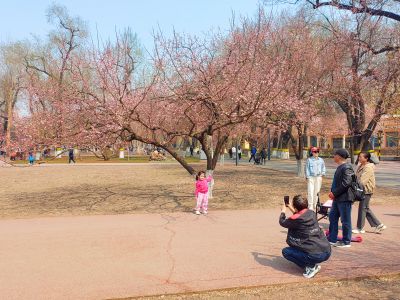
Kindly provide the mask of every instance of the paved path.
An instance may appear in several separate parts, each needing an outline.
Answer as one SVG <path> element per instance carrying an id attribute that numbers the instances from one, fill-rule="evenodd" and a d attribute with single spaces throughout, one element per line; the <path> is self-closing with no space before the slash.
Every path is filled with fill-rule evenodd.
<path id="1" fill-rule="evenodd" d="M 286 231 L 277 224 L 279 210 L 211 211 L 208 216 L 198 216 L 188 213 L 73 217 L 9 220 L 0 220 L 0 294 L 2 299 L 107 299 L 133 296 L 194 291 L 306 281 L 298 268 L 281 257 L 281 248 L 285 246 Z M 365 241 L 348 249 L 335 249 L 329 262 L 323 264 L 321 272 L 313 281 L 395 273 L 400 273 L 400 208 L 380 206 L 375 209 L 376 213 L 388 225 L 388 229 L 381 235 L 370 233 L 364 235 Z"/>
<path id="2" fill-rule="evenodd" d="M 400 189 L 400 161 L 381 161 L 376 167 L 376 178 L 378 186 L 395 188 Z M 295 160 L 286 160 L 272 159 L 274 160 L 267 161 L 265 165 L 262 166 L 258 165 L 254 167 L 268 168 L 276 170 L 285 171 L 293 173 L 297 173 L 297 165 Z M 326 164 L 327 168 L 327 176 L 332 178 L 337 166 L 332 159 L 325 159 Z M 248 159 L 246 160 L 244 159 L 239 162 L 240 165 L 255 165 L 252 163 L 248 164 Z M 233 164 L 236 162 L 233 160 L 225 160 L 225 163 Z"/>

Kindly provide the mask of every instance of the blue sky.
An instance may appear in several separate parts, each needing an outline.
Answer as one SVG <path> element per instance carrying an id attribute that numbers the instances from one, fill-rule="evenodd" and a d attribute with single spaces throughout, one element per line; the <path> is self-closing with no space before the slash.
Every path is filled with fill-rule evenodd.
<path id="1" fill-rule="evenodd" d="M 178 32 L 184 32 L 192 34 L 201 34 L 210 30 L 218 28 L 227 29 L 233 12 L 238 16 L 253 16 L 256 12 L 259 4 L 258 0 L 146 0 L 96 0 L 65 0 L 61 1 L 33 0 L 0 0 L 1 5 L 0 16 L 0 41 L 5 42 L 31 38 L 32 33 L 44 38 L 52 27 L 47 23 L 46 10 L 53 2 L 67 7 L 71 16 L 80 16 L 88 25 L 91 33 L 95 35 L 96 27 L 102 39 L 106 39 L 115 36 L 115 30 L 122 30 L 127 27 L 131 28 L 133 32 L 137 33 L 139 40 L 144 46 L 151 48 L 152 42 L 151 31 L 159 26 L 168 35 L 174 27 Z"/>

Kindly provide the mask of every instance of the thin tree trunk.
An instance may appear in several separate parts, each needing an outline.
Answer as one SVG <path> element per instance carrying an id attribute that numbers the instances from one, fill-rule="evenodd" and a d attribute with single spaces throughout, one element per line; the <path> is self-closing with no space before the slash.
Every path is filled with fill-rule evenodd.
<path id="1" fill-rule="evenodd" d="M 161 148 L 168 152 L 175 160 L 179 162 L 184 169 L 191 175 L 193 176 L 196 174 L 196 170 L 186 162 L 184 158 L 177 153 L 172 146 L 163 144 L 148 140 L 145 138 L 136 134 L 131 132 L 128 130 L 130 137 L 125 140 L 130 141 L 137 140 L 144 143 L 153 145 Z"/>
<path id="2" fill-rule="evenodd" d="M 298 135 L 297 142 L 292 133 L 292 128 L 291 128 L 286 132 L 290 135 L 291 145 L 291 146 L 295 154 L 297 166 L 297 176 L 300 177 L 304 177 L 303 156 L 303 129 L 303 125 L 298 125 L 297 127 L 297 131 Z"/>
<path id="3" fill-rule="evenodd" d="M 10 155 L 11 147 L 11 131 L 13 119 L 13 112 L 12 101 L 10 97 L 7 102 L 7 119 L 6 138 L 6 149 L 7 155 Z"/>
<path id="4" fill-rule="evenodd" d="M 184 158 L 177 153 L 173 148 L 167 147 L 163 147 L 159 146 L 165 150 L 180 163 L 183 168 L 191 175 L 196 175 L 196 170 L 186 162 Z"/>

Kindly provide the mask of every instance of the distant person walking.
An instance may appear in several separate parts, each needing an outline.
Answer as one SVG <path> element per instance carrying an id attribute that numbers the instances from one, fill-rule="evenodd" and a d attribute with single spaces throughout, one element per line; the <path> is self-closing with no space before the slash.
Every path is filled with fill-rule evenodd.
<path id="1" fill-rule="evenodd" d="M 34 165 L 35 158 L 32 152 L 29 152 L 28 160 L 29 164 L 30 165 Z"/>
<path id="2" fill-rule="evenodd" d="M 200 215 L 200 210 L 205 215 L 207 215 L 208 211 L 208 185 L 212 180 L 212 176 L 205 177 L 205 171 L 201 171 L 197 174 L 196 178 L 195 193 L 196 199 L 196 203 L 195 214 Z"/>
<path id="3" fill-rule="evenodd" d="M 252 146 L 251 151 L 251 156 L 249 160 L 250 163 L 252 159 L 255 161 L 255 156 L 257 152 L 257 148 L 254 146 Z"/>
<path id="4" fill-rule="evenodd" d="M 236 147 L 233 146 L 231 150 L 232 152 L 232 158 L 235 159 L 236 159 L 237 151 L 236 152 Z"/>
<path id="5" fill-rule="evenodd" d="M 74 149 L 69 149 L 69 163 L 74 162 L 72 163 L 76 163 L 74 159 Z"/>
<path id="6" fill-rule="evenodd" d="M 319 148 L 315 147 L 311 147 L 311 157 L 308 158 L 306 162 L 306 166 L 305 170 L 308 190 L 308 208 L 315 211 L 316 206 L 317 202 L 318 194 L 320 191 L 322 184 L 322 177 L 326 175 L 326 169 L 325 164 L 323 159 L 319 157 Z"/>
<path id="7" fill-rule="evenodd" d="M 238 146 L 238 152 L 237 150 L 238 154 L 238 159 L 241 160 L 242 155 L 242 151 L 241 146 Z"/>
<path id="8" fill-rule="evenodd" d="M 375 166 L 371 159 L 371 154 L 367 152 L 361 152 L 358 157 L 359 164 L 356 173 L 357 178 L 364 188 L 365 194 L 365 199 L 359 202 L 358 214 L 357 223 L 357 228 L 352 230 L 353 233 L 365 233 L 364 226 L 366 217 L 371 227 L 373 227 L 376 233 L 382 232 L 387 227 L 379 221 L 370 208 L 369 204 L 373 193 L 375 188 L 375 176 L 374 172 Z"/>
<path id="9" fill-rule="evenodd" d="M 193 154 L 194 150 L 193 145 L 191 145 L 190 148 L 190 156 L 193 157 Z"/>
<path id="10" fill-rule="evenodd" d="M 260 153 L 261 160 L 261 164 L 264 165 L 265 165 L 267 156 L 266 149 L 263 147 Z"/>

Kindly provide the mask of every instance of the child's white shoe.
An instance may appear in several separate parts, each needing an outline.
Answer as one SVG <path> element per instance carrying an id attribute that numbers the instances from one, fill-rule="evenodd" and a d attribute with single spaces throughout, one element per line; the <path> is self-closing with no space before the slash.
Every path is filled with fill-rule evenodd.
<path id="1" fill-rule="evenodd" d="M 203 211 L 203 213 L 202 211 L 203 215 L 207 215 L 207 211 Z"/>
<path id="2" fill-rule="evenodd" d="M 200 215 L 200 211 L 196 210 L 195 213 L 196 215 Z"/>

